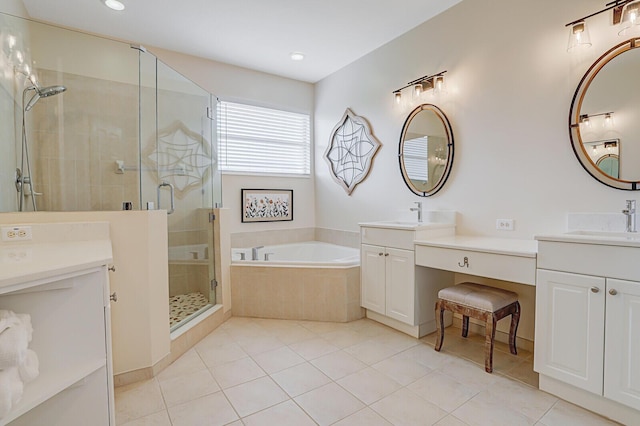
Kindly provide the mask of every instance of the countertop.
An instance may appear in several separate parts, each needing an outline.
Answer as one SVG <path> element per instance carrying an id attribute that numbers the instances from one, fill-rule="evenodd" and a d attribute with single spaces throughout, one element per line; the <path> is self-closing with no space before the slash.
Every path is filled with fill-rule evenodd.
<path id="1" fill-rule="evenodd" d="M 611 232 L 603 231 L 570 231 L 570 232 L 559 234 L 539 235 L 534 238 L 539 241 L 545 241 L 584 244 L 601 245 L 616 246 L 633 247 L 640 248 L 640 233 Z"/>
<path id="2" fill-rule="evenodd" d="M 458 235 L 450 236 L 438 237 L 413 241 L 417 245 L 465 250 L 489 253 L 535 258 L 537 255 L 537 240 L 513 239 L 472 236 Z"/>

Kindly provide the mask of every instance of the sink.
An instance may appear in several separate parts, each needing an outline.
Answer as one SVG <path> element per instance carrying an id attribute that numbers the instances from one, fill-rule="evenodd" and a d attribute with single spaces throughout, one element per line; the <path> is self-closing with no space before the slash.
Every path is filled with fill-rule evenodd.
<path id="1" fill-rule="evenodd" d="M 450 223 L 422 222 L 413 221 L 393 220 L 388 221 L 381 221 L 361 223 L 358 225 L 363 226 L 382 228 L 402 229 L 407 230 L 437 229 L 438 228 L 450 228 L 454 227 L 454 224 Z"/>
<path id="2" fill-rule="evenodd" d="M 545 235 L 539 235 L 534 238 L 539 241 L 550 241 L 586 244 L 607 245 L 618 246 L 635 247 L 640 248 L 640 233 L 617 232 L 589 230 L 573 230 L 561 234 Z"/>

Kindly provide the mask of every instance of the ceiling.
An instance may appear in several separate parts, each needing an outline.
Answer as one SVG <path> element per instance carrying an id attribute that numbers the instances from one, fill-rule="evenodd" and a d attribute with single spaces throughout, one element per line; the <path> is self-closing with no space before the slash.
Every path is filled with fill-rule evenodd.
<path id="1" fill-rule="evenodd" d="M 145 46 L 153 46 L 308 82 L 316 82 L 363 56 L 461 1 L 457 0 L 187 0 L 121 0 L 126 6 L 125 11 L 117 12 L 109 9 L 99 0 L 22 0 L 29 14 L 35 19 L 141 44 Z M 295 51 L 305 53 L 305 60 L 298 62 L 292 61 L 289 54 Z"/>

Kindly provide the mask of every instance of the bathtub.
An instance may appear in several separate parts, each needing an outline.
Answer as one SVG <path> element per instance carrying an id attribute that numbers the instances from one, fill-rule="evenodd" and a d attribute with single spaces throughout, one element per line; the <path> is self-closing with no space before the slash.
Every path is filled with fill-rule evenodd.
<path id="1" fill-rule="evenodd" d="M 231 279 L 231 294 L 233 315 L 265 318 L 346 322 L 364 317 L 364 311 L 360 306 L 360 283 L 359 250 L 352 248 L 319 242 L 305 242 L 301 243 L 269 246 L 258 249 L 258 261 L 251 260 L 251 248 L 232 248 Z M 245 260 L 240 260 L 243 252 Z M 265 261 L 265 253 L 269 259 Z"/>
<path id="2" fill-rule="evenodd" d="M 252 260 L 252 248 L 240 248 L 232 249 L 232 264 L 238 264 L 260 266 L 322 267 L 335 268 L 347 268 L 359 265 L 360 257 L 358 249 L 321 242 L 312 241 L 299 243 L 267 246 L 257 249 L 257 260 Z"/>

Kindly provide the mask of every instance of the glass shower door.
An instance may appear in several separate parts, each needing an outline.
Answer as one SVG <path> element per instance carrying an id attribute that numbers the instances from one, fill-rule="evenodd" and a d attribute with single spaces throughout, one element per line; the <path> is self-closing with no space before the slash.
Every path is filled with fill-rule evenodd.
<path id="1" fill-rule="evenodd" d="M 167 210 L 168 216 L 170 323 L 172 331 L 216 304 L 215 289 L 214 234 L 212 211 L 215 197 L 214 182 L 220 179 L 217 171 L 213 122 L 211 118 L 212 95 L 160 61 L 156 59 L 156 123 L 155 130 L 148 140 L 142 140 L 141 158 L 154 173 L 144 192 L 147 198 L 155 197 L 156 208 Z"/>

